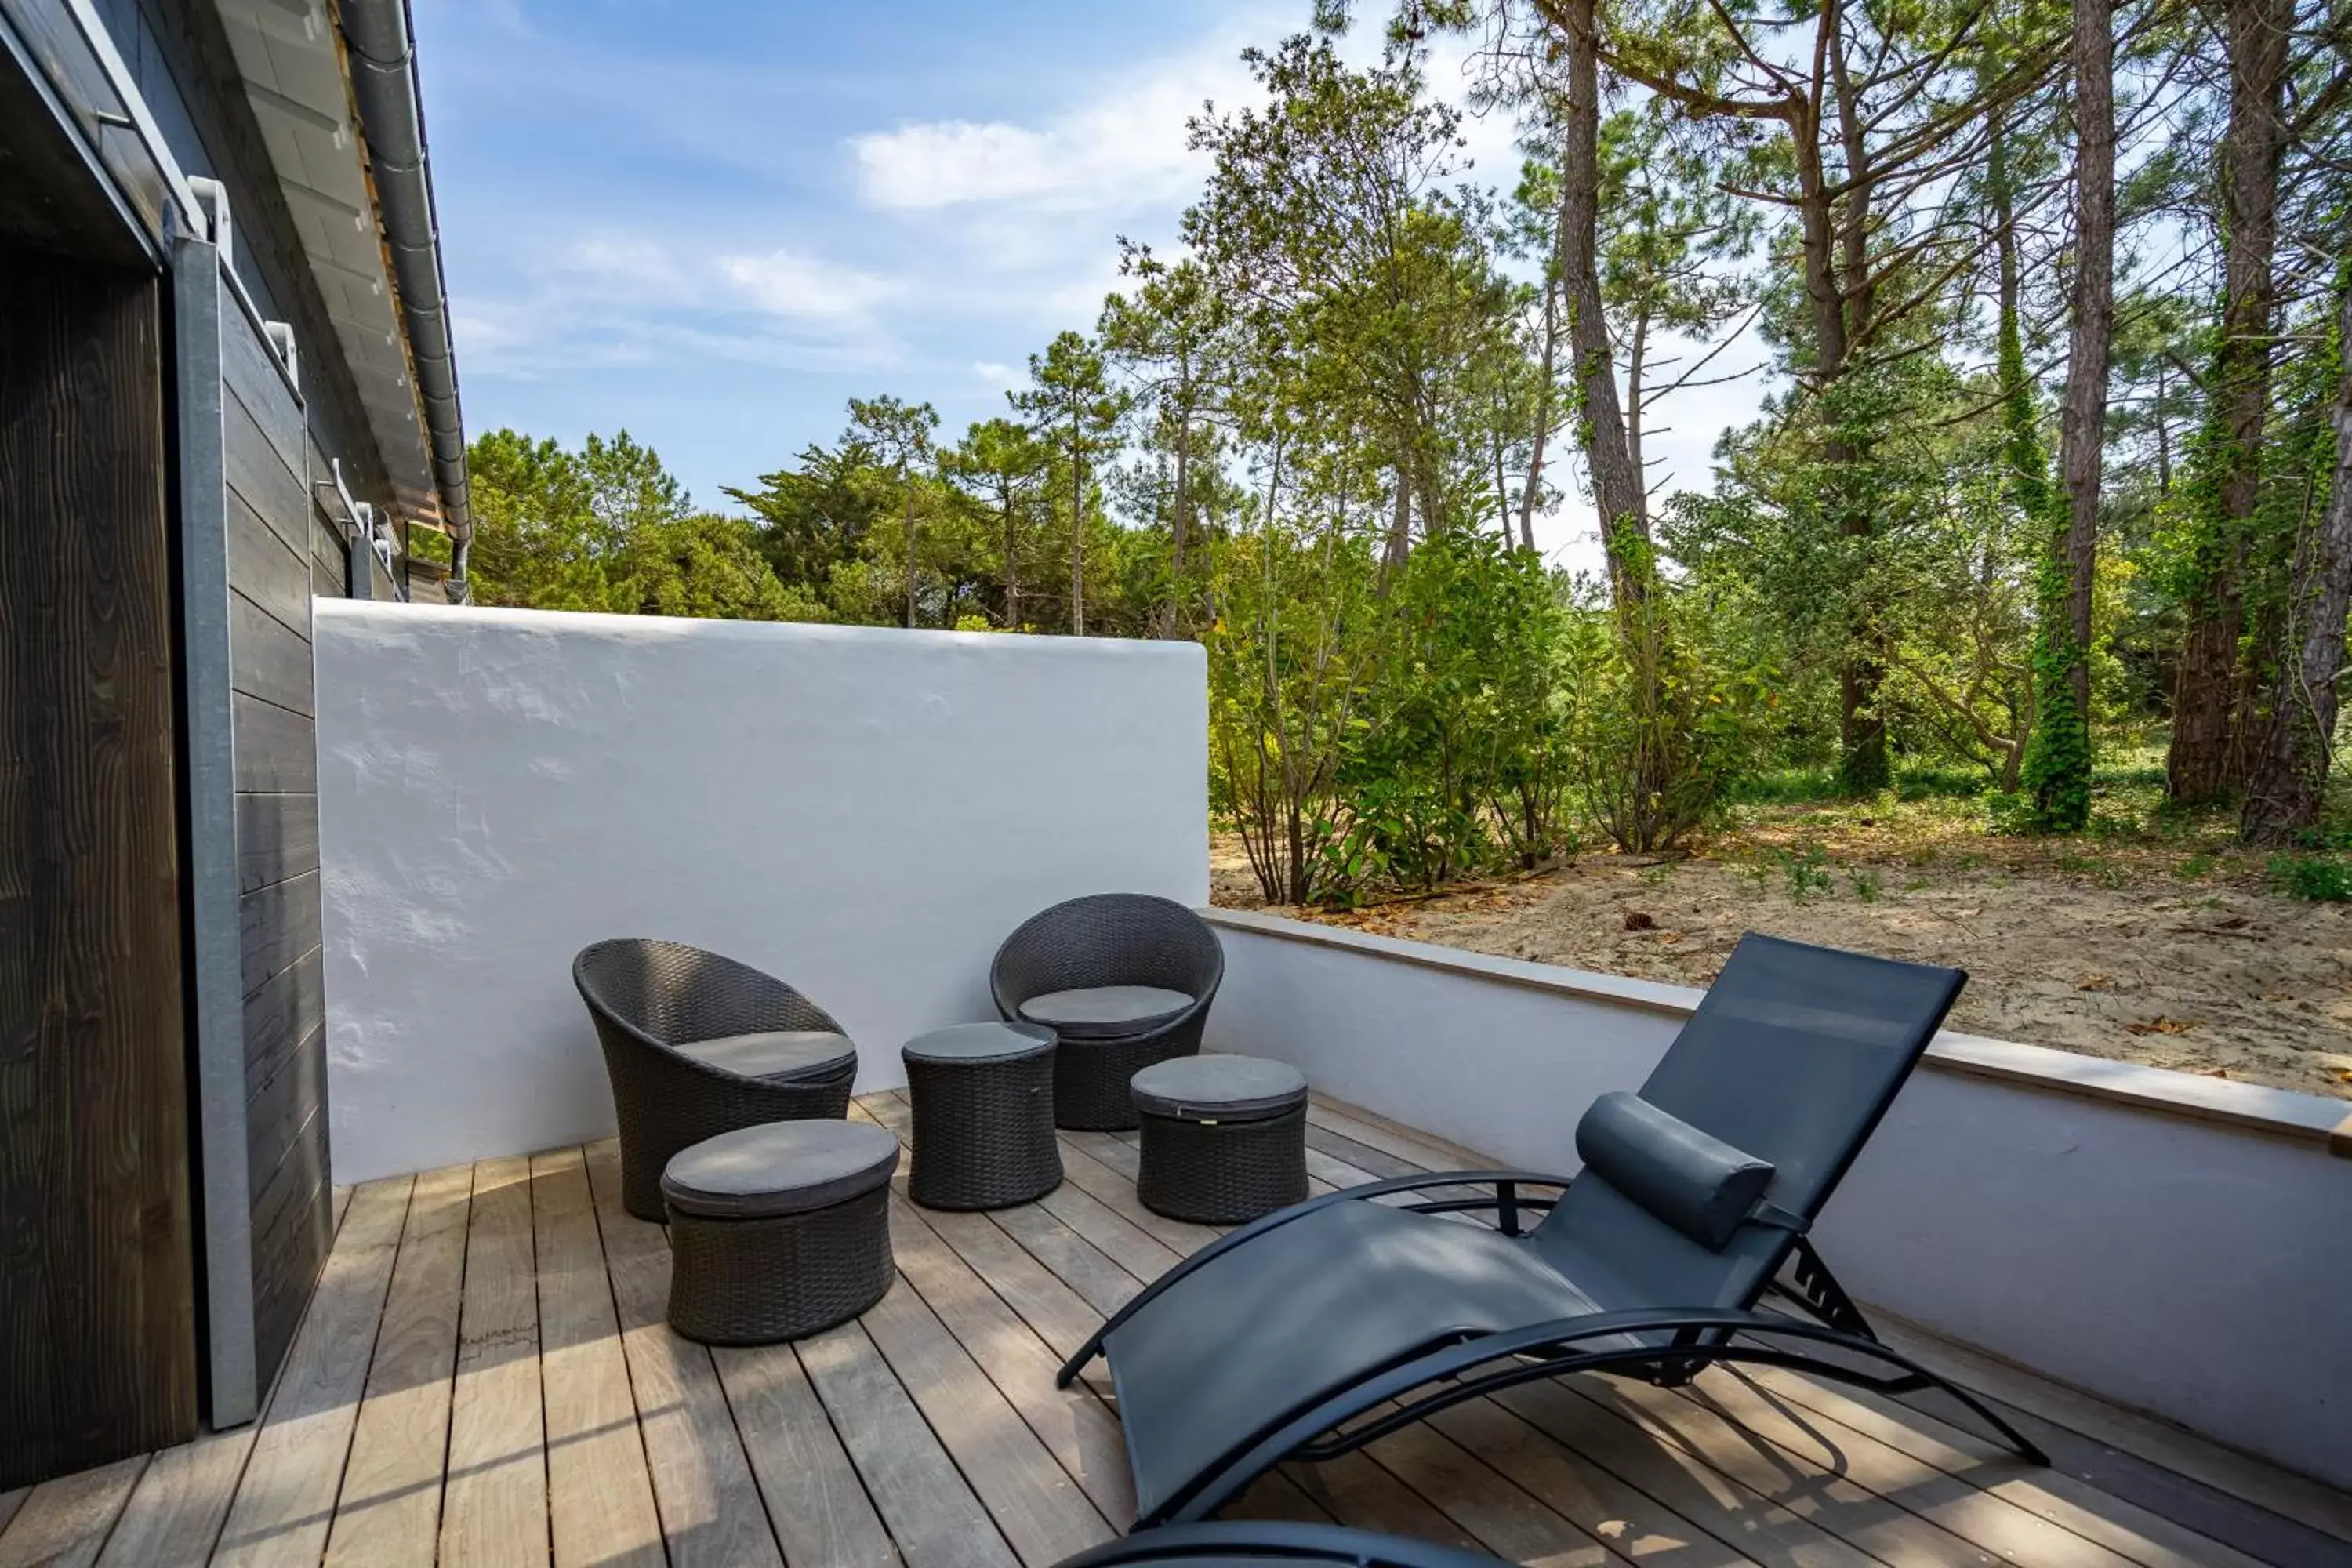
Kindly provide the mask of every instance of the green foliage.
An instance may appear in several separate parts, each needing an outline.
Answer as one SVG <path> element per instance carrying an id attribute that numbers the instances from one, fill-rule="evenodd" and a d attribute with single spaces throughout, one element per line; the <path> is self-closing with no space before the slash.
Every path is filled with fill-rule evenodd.
<path id="1" fill-rule="evenodd" d="M 1339 773 L 1352 806 L 1350 832 L 1370 865 L 1400 886 L 1433 888 L 1452 875 L 1507 861 L 1531 868 L 1553 853 L 1560 835 L 1566 775 L 1562 637 L 1567 620 L 1558 590 L 1532 553 L 1510 550 L 1488 533 L 1443 535 L 1415 551 L 1393 579 L 1381 618 L 1384 633 L 1367 683 L 1362 723 Z"/>
<path id="2" fill-rule="evenodd" d="M 2352 864 L 2337 857 L 2302 855 L 2281 855 L 2271 858 L 2267 868 L 2273 884 L 2289 896 L 2307 900 L 2335 902 L 2352 901 Z"/>
<path id="3" fill-rule="evenodd" d="M 2267 721 L 2305 540 L 2331 480 L 2341 359 L 2323 283 L 2339 279 L 2352 100 L 2330 89 L 2314 0 L 2298 0 L 2294 99 L 2310 142 L 2283 151 L 2273 317 L 2230 335 L 2200 259 L 2225 233 L 2212 171 L 2227 112 L 2210 29 L 2175 18 L 2128 30 L 2116 323 L 2091 634 L 2080 647 L 2067 616 L 2066 498 L 2052 478 L 2047 398 L 2071 281 L 2063 13 L 2031 7 L 1712 8 L 1630 0 L 1601 18 L 1599 118 L 1590 234 L 1562 174 L 1569 38 L 1555 6 L 1433 0 L 1399 8 L 1376 61 L 1333 40 L 1350 6 L 1319 0 L 1314 29 L 1244 56 L 1259 93 L 1189 124 L 1207 177 L 1180 222 L 1181 259 L 1120 242 L 1120 284 L 1087 331 L 1051 335 L 1003 409 L 949 439 L 929 404 L 888 395 L 850 400 L 843 430 L 726 495 L 745 517 L 704 512 L 626 432 L 572 449 L 499 430 L 474 444 L 477 598 L 553 608 L 1199 639 L 1208 654 L 1212 810 L 1239 831 L 1269 900 L 1360 902 L 1471 874 L 1535 868 L 1590 840 L 1647 857 L 1685 847 L 1738 803 L 1979 801 L 1993 830 L 2134 841 L 2206 831 L 2203 819 L 2116 796 L 2161 783 L 2161 770 L 2095 763 L 2159 735 L 2189 621 L 2224 606 L 2238 617 L 2231 723 Z M 1671 389 L 1743 376 L 1730 337 L 1762 349 L 1768 390 L 1755 420 L 1718 442 L 1711 486 L 1610 504 L 1607 584 L 1575 583 L 1520 545 L 1607 451 L 1572 331 L 1596 286 L 1634 472 Z M 1467 181 L 1461 112 L 1429 89 L 1427 33 L 1486 26 L 1469 107 L 1516 114 L 1528 156 L 1508 200 Z M 1833 889 L 1817 847 L 1743 868 L 1799 902 Z M 1789 112 L 1788 62 L 1818 62 L 1812 112 Z M 2278 876 L 2326 882 L 2342 858 L 2315 846 Z M 2144 265 L 2151 231 L 2200 264 Z M 1878 872 L 1845 869 L 1854 898 L 1877 900 Z M 2078 875 L 2121 878 L 2116 862 L 2079 856 Z M 2251 388 L 2260 420 L 2222 405 Z"/>
<path id="4" fill-rule="evenodd" d="M 752 526 L 740 519 L 694 510 L 687 495 L 654 453 L 622 432 L 609 440 L 592 433 L 578 452 L 501 428 L 475 439 L 468 451 L 477 529 L 471 573 L 477 603 L 541 608 L 741 619 L 817 620 L 827 618 L 824 605 L 778 581 Z"/>
<path id="5" fill-rule="evenodd" d="M 1826 852 L 1818 845 L 1807 845 L 1800 850 L 1781 847 L 1773 851 L 1772 861 L 1781 873 L 1790 902 L 1801 905 L 1814 893 L 1828 894 L 1832 889 L 1832 874 L 1826 869 Z"/>

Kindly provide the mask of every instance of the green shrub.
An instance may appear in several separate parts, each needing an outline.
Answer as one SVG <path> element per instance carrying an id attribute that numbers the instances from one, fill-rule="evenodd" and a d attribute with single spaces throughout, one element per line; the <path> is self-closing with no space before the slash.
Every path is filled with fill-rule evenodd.
<path id="1" fill-rule="evenodd" d="M 1832 887 L 1832 877 L 1825 868 L 1826 853 L 1818 846 L 1808 846 L 1801 852 L 1782 848 L 1775 852 L 1775 859 L 1785 879 L 1790 898 L 1793 903 L 1801 904 L 1813 892 L 1829 892 Z"/>
<path id="2" fill-rule="evenodd" d="M 2025 836 L 2038 831 L 2038 819 L 2032 800 L 2021 792 L 1989 792 L 1985 797 L 1990 832 L 2003 836 Z"/>
<path id="3" fill-rule="evenodd" d="M 2288 896 L 2315 901 L 2352 902 L 2352 865 L 2336 858 L 2284 855 L 2272 858 L 2267 867 L 2273 882 Z"/>

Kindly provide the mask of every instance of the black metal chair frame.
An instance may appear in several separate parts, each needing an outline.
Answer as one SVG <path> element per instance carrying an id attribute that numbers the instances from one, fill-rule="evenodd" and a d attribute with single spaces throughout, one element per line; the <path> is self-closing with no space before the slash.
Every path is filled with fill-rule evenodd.
<path id="1" fill-rule="evenodd" d="M 1781 1260 L 1794 1286 L 1780 1285 L 1777 1268 L 1769 1289 L 1811 1318 L 1751 1309 L 1618 1310 L 1553 1320 L 1439 1346 L 1367 1377 L 1243 1438 L 1211 1469 L 1138 1526 L 1204 1519 L 1278 1463 L 1332 1459 L 1456 1404 L 1517 1384 L 1584 1371 L 1635 1375 L 1666 1388 L 1687 1384 L 1710 1363 L 1747 1363 L 1795 1369 L 1890 1396 L 1940 1388 L 1990 1426 L 2005 1444 L 2032 1464 L 2048 1465 L 2042 1451 L 1980 1398 L 1881 1342 L 1804 1237 L 1791 1231 Z M 1492 1194 L 1427 1199 L 1398 1206 L 1426 1215 L 1491 1211 L 1505 1236 L 1519 1237 L 1527 1212 L 1549 1210 L 1558 1198 L 1525 1188 L 1565 1192 L 1571 1178 L 1521 1171 L 1428 1173 L 1381 1181 L 1323 1194 L 1229 1232 L 1162 1274 L 1094 1332 L 1057 1373 L 1057 1386 L 1067 1387 L 1099 1352 L 1106 1337 L 1171 1287 L 1205 1264 L 1322 1207 L 1435 1187 L 1486 1187 Z M 1578 1350 L 1580 1342 L 1632 1333 L 1673 1333 L 1669 1346 Z M 1883 1375 L 1811 1352 L 1817 1344 L 1897 1368 Z M 1392 1400 L 1397 1408 L 1366 1422 L 1356 1418 Z M 1795 1341 L 1793 1349 L 1749 1339 Z"/>
<path id="2" fill-rule="evenodd" d="M 845 1117 L 856 1063 L 820 1079 L 775 1079 L 747 1077 L 684 1055 L 675 1046 L 740 1034 L 791 1030 L 843 1031 L 828 1013 L 786 983 L 732 959 L 683 943 L 635 938 L 596 942 L 577 954 L 572 975 L 592 1017 L 604 1052 L 615 1106 L 623 1173 L 624 1209 L 635 1217 L 661 1223 L 666 1216 L 659 1181 L 671 1155 L 719 1133 L 774 1121 Z M 640 965 L 646 993 L 633 1008 L 609 968 L 623 962 Z"/>
<path id="3" fill-rule="evenodd" d="M 1146 1032 L 1106 1037 L 1063 1030 L 1055 1065 L 1057 1126 L 1115 1131 L 1135 1128 L 1139 1121 L 1127 1086 L 1135 1073 L 1163 1059 L 1198 1053 L 1208 1014 L 1224 973 L 1224 956 L 1215 934 L 1195 912 L 1172 900 L 1139 893 L 1103 893 L 1069 900 L 1032 916 L 1005 939 L 992 961 L 989 978 L 992 1001 L 1005 1021 L 1020 1021 L 1023 1003 L 1056 991 L 1115 984 L 1152 984 L 1182 991 L 1194 998 L 1192 1005 Z"/>
<path id="4" fill-rule="evenodd" d="M 1341 1565 L 1350 1568 L 1500 1568 L 1500 1560 L 1444 1545 L 1328 1525 L 1268 1521 L 1232 1521 L 1179 1525 L 1137 1534 L 1093 1547 L 1063 1561 L 1055 1568 L 1119 1568 L 1181 1563 L 1200 1559 L 1259 1561 Z"/>

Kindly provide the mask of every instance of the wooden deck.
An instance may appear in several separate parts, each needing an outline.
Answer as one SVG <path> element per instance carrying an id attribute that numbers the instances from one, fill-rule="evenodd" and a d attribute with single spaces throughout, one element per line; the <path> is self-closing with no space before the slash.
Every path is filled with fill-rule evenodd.
<path id="1" fill-rule="evenodd" d="M 623 1215 L 609 1143 L 367 1184 L 340 1199 L 337 1242 L 289 1361 L 257 1425 L 0 1497 L 0 1568 L 33 1563 L 646 1563 L 936 1568 L 1048 1563 L 1115 1533 L 1132 1513 L 1116 1415 L 1099 1389 L 1055 1390 L 1052 1372 L 1109 1310 L 1213 1232 L 1150 1215 L 1134 1198 L 1132 1142 L 1118 1135 L 1065 1133 L 1068 1182 L 1038 1204 L 984 1216 L 893 1208 L 900 1283 L 862 1321 L 793 1346 L 714 1352 L 675 1338 L 662 1322 L 668 1259 L 664 1231 Z M 1336 1520 L 1474 1546 L 1529 1564 L 2072 1564 L 2158 1568 L 2352 1563 L 2352 1499 L 1989 1363 L 1963 1369 L 2016 1410 L 2059 1462 L 2036 1471 L 1926 1412 L 1777 1373 L 1711 1373 L 1682 1393 L 1595 1377 L 1531 1386 L 1462 1406 L 1340 1460 L 1267 1479 L 1232 1512 Z M 1318 1102 L 1309 1135 L 1318 1184 L 1480 1161 L 1360 1111 Z M 905 1134 L 904 1100 L 882 1094 L 856 1110 Z"/>

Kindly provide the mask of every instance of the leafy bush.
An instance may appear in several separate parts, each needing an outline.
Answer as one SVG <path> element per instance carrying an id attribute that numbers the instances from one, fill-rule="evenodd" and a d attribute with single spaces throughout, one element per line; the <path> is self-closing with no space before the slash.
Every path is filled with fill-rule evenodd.
<path id="1" fill-rule="evenodd" d="M 2333 857 L 2284 855 L 2272 858 L 2267 867 L 2273 882 L 2288 896 L 2315 901 L 2352 902 L 2352 864 Z"/>
<path id="2" fill-rule="evenodd" d="M 1559 696 L 1564 610 L 1554 584 L 1533 552 L 1513 551 L 1490 534 L 1458 532 L 1430 539 L 1413 552 L 1391 581 L 1366 698 L 1364 723 L 1354 731 L 1338 782 L 1350 806 L 1349 849 L 1399 885 L 1429 889 L 1454 876 L 1508 861 L 1531 868 L 1553 851 L 1562 833 L 1561 805 L 1568 772 Z"/>
<path id="3" fill-rule="evenodd" d="M 1786 880 L 1788 892 L 1792 903 L 1802 904 L 1810 894 L 1816 892 L 1828 893 L 1832 888 L 1832 877 L 1825 868 L 1826 853 L 1818 846 L 1807 846 L 1801 852 L 1780 847 L 1773 856 Z"/>
<path id="4" fill-rule="evenodd" d="M 1753 767 L 1773 676 L 1769 668 L 1734 669 L 1713 658 L 1685 627 L 1703 624 L 1703 617 L 1683 615 L 1672 589 L 1660 584 L 1641 605 L 1612 611 L 1580 609 L 1572 621 L 1570 746 L 1584 810 L 1595 827 L 1628 853 L 1649 854 L 1673 850 L 1691 833 L 1718 818 Z"/>

